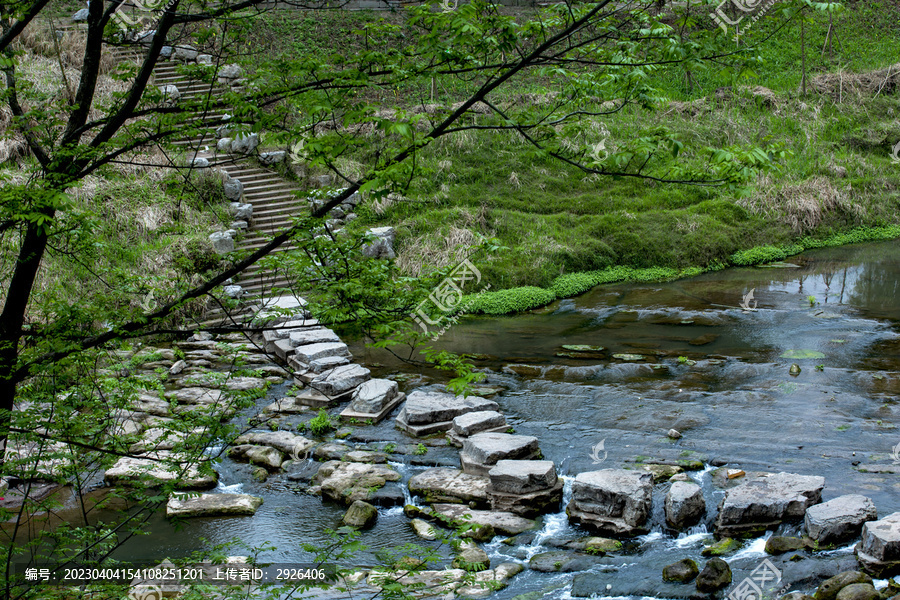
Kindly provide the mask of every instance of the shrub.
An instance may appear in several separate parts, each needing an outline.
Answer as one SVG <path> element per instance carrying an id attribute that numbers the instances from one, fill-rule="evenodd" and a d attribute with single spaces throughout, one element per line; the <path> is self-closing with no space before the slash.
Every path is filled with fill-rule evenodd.
<path id="1" fill-rule="evenodd" d="M 310 431 L 313 435 L 320 436 L 336 428 L 335 426 L 325 409 L 320 409 L 318 415 L 308 422 L 308 426 Z"/>
<path id="2" fill-rule="evenodd" d="M 511 314 L 543 306 L 552 302 L 556 299 L 556 295 L 553 291 L 535 287 L 520 287 L 493 292 L 485 292 L 471 296 L 467 299 L 470 312 L 497 315 Z"/>

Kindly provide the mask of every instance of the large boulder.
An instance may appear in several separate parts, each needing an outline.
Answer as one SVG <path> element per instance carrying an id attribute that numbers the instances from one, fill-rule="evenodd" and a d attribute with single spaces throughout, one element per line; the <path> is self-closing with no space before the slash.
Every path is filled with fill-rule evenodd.
<path id="1" fill-rule="evenodd" d="M 682 583 L 687 583 L 694 580 L 699 575 L 699 568 L 694 560 L 687 558 L 666 566 L 663 570 L 663 581 L 672 581 Z"/>
<path id="2" fill-rule="evenodd" d="M 261 432 L 250 432 L 242 435 L 237 438 L 234 443 L 238 445 L 246 444 L 271 447 L 295 459 L 301 458 L 305 458 L 316 443 L 302 436 L 286 431 L 263 431 Z"/>
<path id="3" fill-rule="evenodd" d="M 890 577 L 900 574 L 900 512 L 896 512 L 879 520 L 866 522 L 862 527 L 862 537 L 857 549 L 858 560 L 865 570 L 879 577 Z"/>
<path id="4" fill-rule="evenodd" d="M 198 51 L 190 46 L 176 46 L 174 53 L 173 58 L 185 62 L 191 62 L 196 60 L 199 53 Z"/>
<path id="5" fill-rule="evenodd" d="M 377 510 L 373 505 L 361 500 L 356 500 L 349 507 L 342 520 L 345 525 L 357 528 L 367 528 L 373 526 L 377 518 Z"/>
<path id="6" fill-rule="evenodd" d="M 72 22 L 86 22 L 89 17 L 89 8 L 82 8 L 75 13 L 71 18 Z"/>
<path id="7" fill-rule="evenodd" d="M 534 517 L 550 512 L 557 512 L 562 500 L 563 482 L 557 478 L 554 462 L 539 460 L 501 460 L 489 470 L 490 481 L 489 496 L 492 510 L 511 512 L 526 517 Z"/>
<path id="8" fill-rule="evenodd" d="M 730 567 L 727 562 L 719 558 L 713 558 L 706 564 L 704 568 L 697 577 L 696 584 L 698 591 L 706 593 L 712 593 L 724 588 L 732 583 L 732 573 Z"/>
<path id="9" fill-rule="evenodd" d="M 460 545 L 460 549 L 452 564 L 452 568 L 460 568 L 467 571 L 481 571 L 490 568 L 490 560 L 487 553 L 473 541 L 469 540 L 464 540 Z"/>
<path id="10" fill-rule="evenodd" d="M 537 438 L 532 436 L 516 435 L 504 433 L 479 433 L 465 439 L 460 456 L 460 462 L 464 472 L 475 475 L 488 476 L 491 469 L 499 460 L 528 460 L 537 458 L 540 454 Z"/>
<path id="11" fill-rule="evenodd" d="M 307 366 L 312 361 L 329 357 L 346 357 L 350 355 L 348 347 L 343 342 L 334 342 L 332 343 L 321 343 L 313 344 L 297 347 L 293 352 L 293 358 L 298 362 Z"/>
<path id="12" fill-rule="evenodd" d="M 376 491 L 384 486 L 388 481 L 399 481 L 402 476 L 391 468 L 383 465 L 335 461 L 329 461 L 322 464 L 313 481 L 321 487 L 322 496 L 336 502 L 342 503 L 349 506 L 357 500 L 368 500 Z"/>
<path id="13" fill-rule="evenodd" d="M 161 484 L 174 481 L 177 489 L 185 490 L 204 489 L 215 487 L 217 480 L 217 475 L 214 471 L 210 473 L 202 471 L 199 465 L 194 462 L 181 462 L 177 455 L 164 451 L 159 451 L 145 457 L 122 457 L 109 469 L 105 473 L 104 479 L 108 486 L 127 485 L 139 481 L 147 482 L 151 484 Z"/>
<path id="14" fill-rule="evenodd" d="M 845 587 L 836 595 L 836 600 L 881 600 L 881 595 L 872 584 L 866 583 L 856 583 Z"/>
<path id="15" fill-rule="evenodd" d="M 246 134 L 238 133 L 232 141 L 231 148 L 233 153 L 246 155 L 254 152 L 259 144 L 259 137 L 257 133 Z"/>
<path id="16" fill-rule="evenodd" d="M 683 529 L 700 521 L 706 515 L 706 507 L 701 486 L 695 483 L 684 481 L 675 481 L 671 486 L 665 497 L 665 512 L 667 525 L 675 529 Z"/>
<path id="17" fill-rule="evenodd" d="M 872 584 L 872 578 L 864 573 L 857 571 L 844 571 L 824 581 L 816 591 L 814 596 L 815 600 L 835 600 L 839 592 L 844 588 L 852 584 L 865 583 Z"/>
<path id="18" fill-rule="evenodd" d="M 366 256 L 372 258 L 377 258 L 394 259 L 396 254 L 393 248 L 393 244 L 395 237 L 395 231 L 393 227 L 380 227 L 367 230 L 367 235 L 372 238 L 372 241 L 362 247 L 362 253 Z"/>
<path id="19" fill-rule="evenodd" d="M 255 514 L 257 510 L 263 503 L 263 499 L 259 497 L 245 494 L 221 493 L 223 494 L 202 494 L 198 496 L 182 495 L 175 494 L 169 498 L 166 509 L 166 516 L 183 518 L 244 515 L 249 516 Z"/>
<path id="20" fill-rule="evenodd" d="M 433 513 L 445 521 L 456 526 L 467 524 L 485 527 L 493 530 L 498 534 L 512 536 L 534 529 L 536 525 L 536 521 L 522 517 L 513 513 L 505 512 L 471 509 L 466 506 L 458 504 L 435 504 L 431 507 Z"/>
<path id="21" fill-rule="evenodd" d="M 823 503 L 812 506 L 807 509 L 805 517 L 805 524 L 809 536 L 821 544 L 833 544 L 845 541 L 859 536 L 864 522 L 877 520 L 877 510 L 872 500 L 864 496 L 856 494 L 851 494 L 838 497 Z"/>
<path id="22" fill-rule="evenodd" d="M 464 414 L 479 411 L 495 411 L 500 407 L 496 402 L 477 396 L 462 397 L 446 393 L 415 391 L 410 393 L 396 421 L 400 428 L 415 436 L 427 435 L 442 431 L 447 431 L 452 428 L 454 418 Z"/>
<path id="23" fill-rule="evenodd" d="M 215 232 L 209 235 L 209 240 L 212 245 L 214 251 L 218 254 L 227 254 L 234 251 L 235 248 L 234 239 L 225 232 Z"/>
<path id="24" fill-rule="evenodd" d="M 619 469 L 605 469 L 577 474 L 573 486 L 573 497 L 566 510 L 570 521 L 584 525 L 602 534 L 625 536 L 631 536 L 647 533 L 648 529 L 646 523 L 650 513 L 652 497 L 652 478 L 651 474 Z"/>
<path id="25" fill-rule="evenodd" d="M 235 460 L 246 460 L 251 464 L 263 467 L 270 470 L 275 470 L 280 469 L 284 459 L 282 452 L 270 446 L 257 445 L 251 444 L 242 444 L 229 448 L 228 452 L 228 456 Z"/>
<path id="26" fill-rule="evenodd" d="M 409 480 L 408 487 L 411 493 L 422 496 L 427 503 L 444 502 L 461 502 L 472 503 L 486 507 L 488 503 L 488 489 L 490 482 L 489 478 L 467 474 L 457 469 L 441 467 L 428 469 L 414 476 Z"/>
<path id="27" fill-rule="evenodd" d="M 238 203 L 243 198 L 244 190 L 243 183 L 237 179 L 229 177 L 223 183 L 225 198 L 232 202 Z M 235 218 L 249 221 L 252 216 L 252 203 L 245 205 L 241 205 L 235 210 L 233 206 L 233 213 Z M 230 138 L 222 138 L 229 141 L 227 149 L 224 148 L 219 151 L 230 152 Z M 217 144 L 217 150 L 219 149 Z"/>
<path id="28" fill-rule="evenodd" d="M 820 502 L 825 480 L 820 476 L 807 476 L 781 472 L 774 474 L 765 473 L 755 476 L 727 491 L 720 507 L 715 529 L 718 536 L 737 536 L 750 532 L 759 532 L 775 527 L 784 522 L 801 520 L 809 507 Z"/>

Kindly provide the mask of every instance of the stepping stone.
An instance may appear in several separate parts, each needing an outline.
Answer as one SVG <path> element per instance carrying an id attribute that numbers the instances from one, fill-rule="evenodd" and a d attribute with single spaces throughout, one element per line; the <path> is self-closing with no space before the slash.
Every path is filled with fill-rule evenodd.
<path id="1" fill-rule="evenodd" d="M 491 485 L 488 491 L 492 510 L 512 513 L 526 517 L 534 517 L 550 512 L 557 512 L 562 499 L 563 482 L 557 478 L 555 467 L 553 461 L 535 460 L 500 460 L 489 472 Z"/>
<path id="2" fill-rule="evenodd" d="M 652 494 L 652 478 L 650 474 L 620 469 L 607 469 L 577 474 L 573 486 L 573 497 L 566 510 L 571 522 L 584 525 L 601 535 L 630 536 L 645 534 L 650 530 L 646 525 L 650 513 Z"/>
<path id="3" fill-rule="evenodd" d="M 250 516 L 254 515 L 263 502 L 263 498 L 245 494 L 221 493 L 223 494 L 203 494 L 199 496 L 173 495 L 169 498 L 166 509 L 166 516 L 183 518 L 198 517 L 231 516 Z"/>
<path id="4" fill-rule="evenodd" d="M 266 431 L 262 432 L 250 432 L 242 435 L 235 439 L 234 444 L 239 445 L 246 444 L 266 446 L 272 447 L 289 456 L 304 458 L 311 448 L 315 446 L 314 442 L 302 436 L 286 431 Z"/>
<path id="5" fill-rule="evenodd" d="M 782 522 L 802 519 L 809 507 L 820 502 L 825 480 L 820 476 L 806 476 L 782 472 L 775 474 L 766 473 L 751 477 L 739 485 L 727 491 L 721 506 L 716 523 L 716 536 L 738 537 L 743 533 L 760 532 L 777 527 Z"/>
<path id="6" fill-rule="evenodd" d="M 389 481 L 400 481 L 401 475 L 388 466 L 383 465 L 349 462 L 329 461 L 322 464 L 313 481 L 321 487 L 323 497 L 349 506 L 358 500 L 367 501 L 381 488 Z"/>
<path id="7" fill-rule="evenodd" d="M 284 459 L 282 452 L 272 447 L 268 446 L 249 444 L 241 444 L 229 448 L 227 452 L 228 457 L 238 461 L 245 460 L 252 464 L 264 467 L 271 470 L 275 470 L 280 469 Z"/>
<path id="8" fill-rule="evenodd" d="M 853 494 L 838 497 L 823 503 L 812 506 L 807 509 L 805 516 L 805 524 L 809 536 L 823 545 L 846 541 L 859 536 L 864 522 L 877 520 L 877 510 L 872 500 L 862 495 Z"/>
<path id="9" fill-rule="evenodd" d="M 467 413 L 479 411 L 496 411 L 499 407 L 496 402 L 475 396 L 463 397 L 445 393 L 415 391 L 410 393 L 399 416 L 396 420 L 399 428 L 416 437 L 430 434 L 451 429 L 454 418 Z"/>
<path id="10" fill-rule="evenodd" d="M 139 481 L 146 480 L 160 484 L 175 481 L 177 489 L 185 490 L 204 489 L 215 487 L 217 480 L 217 474 L 201 474 L 197 464 L 191 464 L 185 467 L 183 462 L 180 467 L 159 461 L 168 459 L 178 461 L 179 457 L 167 451 L 159 451 L 145 457 L 122 457 L 109 469 L 105 473 L 104 479 L 107 486 L 126 485 Z"/>
<path id="11" fill-rule="evenodd" d="M 457 503 L 461 501 L 467 503 L 473 502 L 486 508 L 489 503 L 487 489 L 490 483 L 488 478 L 467 474 L 458 469 L 439 467 L 425 470 L 410 479 L 408 485 L 410 492 L 424 497 L 426 502 L 452 502 Z"/>
<path id="12" fill-rule="evenodd" d="M 292 348 L 295 360 L 304 365 L 309 365 L 312 361 L 329 357 L 349 357 L 350 353 L 348 347 L 343 342 L 328 342 L 324 343 L 318 343 Z"/>
<path id="13" fill-rule="evenodd" d="M 879 520 L 866 522 L 862 528 L 862 536 L 861 541 L 857 547 L 857 556 L 860 563 L 865 569 L 880 578 L 895 576 L 900 572 L 900 512 L 896 512 Z"/>
<path id="14" fill-rule="evenodd" d="M 694 482 L 676 481 L 671 486 L 665 497 L 665 509 L 666 521 L 669 526 L 676 529 L 683 529 L 700 521 L 706 515 L 706 506 L 701 487 Z"/>
<path id="15" fill-rule="evenodd" d="M 532 529 L 536 526 L 536 521 L 522 517 L 512 513 L 470 509 L 464 505 L 454 504 L 435 504 L 431 507 L 432 512 L 454 522 L 467 523 L 478 525 L 491 525 L 498 534 L 510 536 L 516 535 Z"/>
<path id="16" fill-rule="evenodd" d="M 320 343 L 341 343 L 340 339 L 335 332 L 327 328 L 322 327 L 320 328 L 305 328 L 292 331 L 289 335 L 289 340 L 294 347 Z"/>
<path id="17" fill-rule="evenodd" d="M 371 420 L 376 424 L 382 420 L 405 399 L 405 394 L 399 393 L 397 383 L 393 381 L 384 379 L 372 379 L 361 384 L 353 393 L 351 402 L 348 408 L 341 412 L 340 417 L 344 419 Z"/>
<path id="18" fill-rule="evenodd" d="M 297 329 L 302 328 L 314 328 L 319 326 L 318 320 L 309 318 L 311 319 L 289 321 L 281 324 L 272 324 L 268 325 L 272 329 L 267 329 L 262 333 L 263 340 L 267 343 L 282 339 L 289 338 L 290 334 Z"/>
<path id="19" fill-rule="evenodd" d="M 264 413 L 291 414 L 302 414 L 310 412 L 311 409 L 309 405 L 302 404 L 298 404 L 295 397 L 285 397 L 264 407 L 263 410 Z"/>
<path id="20" fill-rule="evenodd" d="M 295 351 L 294 345 L 286 338 L 282 339 L 279 339 L 269 343 L 266 347 L 268 352 L 273 353 L 283 360 L 287 360 L 289 356 L 293 355 Z"/>
<path id="21" fill-rule="evenodd" d="M 319 375 L 308 386 L 313 390 L 329 397 L 336 398 L 349 393 L 370 379 L 370 370 L 356 364 L 349 364 L 336 367 Z"/>
<path id="22" fill-rule="evenodd" d="M 465 439 L 460 456 L 460 460 L 463 471 L 472 475 L 488 476 L 490 469 L 500 460 L 527 460 L 538 458 L 540 452 L 537 438 L 532 436 L 515 435 L 503 433 L 480 433 Z"/>
<path id="23" fill-rule="evenodd" d="M 165 393 L 166 398 L 172 399 L 181 404 L 193 404 L 208 405 L 218 403 L 221 399 L 221 391 L 204 388 L 194 387 L 189 387 Z"/>
<path id="24" fill-rule="evenodd" d="M 476 411 L 453 418 L 453 424 L 448 435 L 448 440 L 456 446 L 461 447 L 465 438 L 477 433 L 486 432 L 505 432 L 508 428 L 507 422 L 504 415 L 496 411 Z"/>

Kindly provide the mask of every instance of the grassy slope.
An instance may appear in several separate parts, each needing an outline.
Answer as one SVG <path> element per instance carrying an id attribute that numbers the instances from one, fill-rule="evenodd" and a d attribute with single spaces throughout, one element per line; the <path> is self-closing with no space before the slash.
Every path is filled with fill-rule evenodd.
<path id="1" fill-rule="evenodd" d="M 455 261 L 478 236 L 496 237 L 509 249 L 496 257 L 479 259 L 478 266 L 495 290 L 519 286 L 553 287 L 553 294 L 523 291 L 532 301 L 476 305 L 476 309 L 493 311 L 527 307 L 611 278 L 672 276 L 689 267 L 716 268 L 727 263 L 777 256 L 831 240 L 853 241 L 895 235 L 891 226 L 900 223 L 900 168 L 889 161 L 890 147 L 900 139 L 897 94 L 846 98 L 841 105 L 815 93 L 799 98 L 800 64 L 799 24 L 773 32 L 762 19 L 743 43 L 773 36 L 754 51 L 764 60 L 755 80 L 735 81 L 730 73 L 712 70 L 694 73 L 695 87 L 689 91 L 682 68 L 658 71 L 654 83 L 662 95 L 677 101 L 651 113 L 634 108 L 604 120 L 610 149 L 648 125 L 663 125 L 680 132 L 684 139 L 717 146 L 781 143 L 793 153 L 777 172 L 762 177 L 741 197 L 721 190 L 592 177 L 551 160 L 536 158 L 513 136 L 501 133 L 465 133 L 440 140 L 421 154 L 422 173 L 403 202 L 361 213 L 360 225 L 392 225 L 398 228 L 399 261 L 408 273 Z M 821 52 L 829 25 L 827 16 L 815 16 L 806 27 L 808 75 L 826 72 L 862 72 L 885 67 L 897 61 L 896 40 L 900 38 L 898 7 L 893 1 L 853 2 L 833 20 L 837 34 L 832 54 Z M 375 15 L 334 12 L 294 20 L 288 13 L 269 17 L 276 49 L 327 47 L 332 39 L 347 40 L 349 32 Z M 739 87 L 761 85 L 776 92 L 775 106 L 767 106 Z M 621 270 L 555 280 L 565 274 L 599 271 L 611 265 L 655 271 Z M 518 81 L 513 92 L 541 91 L 546 81 Z M 735 95 L 717 100 L 715 89 L 735 84 Z M 436 100 L 455 100 L 452 90 L 438 89 Z M 734 256 L 738 252 L 760 246 L 776 248 Z M 850 238 L 837 236 L 864 227 Z"/>

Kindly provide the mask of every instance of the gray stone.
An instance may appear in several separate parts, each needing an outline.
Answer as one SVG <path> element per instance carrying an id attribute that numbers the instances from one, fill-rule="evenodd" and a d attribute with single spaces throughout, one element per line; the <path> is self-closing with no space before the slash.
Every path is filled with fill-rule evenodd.
<path id="1" fill-rule="evenodd" d="M 343 517 L 342 522 L 349 527 L 362 528 L 367 528 L 372 527 L 377 519 L 377 508 L 366 502 L 361 500 L 357 500 L 352 503 Z"/>
<path id="2" fill-rule="evenodd" d="M 261 164 L 268 166 L 274 165 L 285 161 L 286 157 L 286 151 L 271 151 L 269 152 L 264 152 L 259 154 L 259 159 Z"/>
<path id="3" fill-rule="evenodd" d="M 432 541 L 437 539 L 437 532 L 433 526 L 422 519 L 415 518 L 410 521 L 410 525 L 417 536 L 428 541 Z"/>
<path id="4" fill-rule="evenodd" d="M 366 244 L 362 247 L 362 254 L 371 258 L 377 258 L 394 259 L 396 254 L 393 248 L 393 244 L 395 237 L 395 231 L 393 227 L 380 227 L 367 230 L 367 236 L 374 238 L 370 243 Z"/>
<path id="5" fill-rule="evenodd" d="M 798 520 L 802 518 L 809 507 L 820 502 L 825 482 L 824 478 L 819 476 L 806 476 L 782 472 L 775 474 L 763 474 L 751 477 L 739 485 L 727 491 L 719 511 L 716 526 L 717 534 L 728 536 L 773 528 L 785 521 Z"/>
<path id="6" fill-rule="evenodd" d="M 236 285 L 229 285 L 223 287 L 223 291 L 226 296 L 230 298 L 237 299 L 244 295 L 244 291 L 242 286 Z"/>
<path id="7" fill-rule="evenodd" d="M 342 356 L 331 356 L 311 361 L 307 366 L 309 371 L 314 374 L 319 374 L 339 366 L 349 364 L 349 358 Z"/>
<path id="8" fill-rule="evenodd" d="M 397 420 L 402 424 L 415 425 L 422 425 L 438 423 L 447 423 L 445 431 L 452 427 L 452 420 L 456 417 L 470 412 L 496 410 L 500 407 L 496 402 L 475 396 L 463 397 L 445 393 L 415 391 L 410 393 Z"/>
<path id="9" fill-rule="evenodd" d="M 219 126 L 216 130 L 216 137 L 220 139 L 227 138 L 232 141 L 233 135 L 236 131 L 235 127 L 231 125 L 226 124 Z"/>
<path id="10" fill-rule="evenodd" d="M 177 46 L 174 53 L 174 57 L 176 60 L 180 60 L 184 62 L 191 62 L 196 60 L 199 53 L 196 50 L 189 46 Z"/>
<path id="11" fill-rule="evenodd" d="M 255 151 L 259 144 L 259 139 L 258 134 L 254 133 L 249 134 L 238 134 L 232 142 L 232 152 L 239 154 L 250 154 Z"/>
<path id="12" fill-rule="evenodd" d="M 296 460 L 304 458 L 309 454 L 310 450 L 315 446 L 314 442 L 302 436 L 286 431 L 266 431 L 264 432 L 250 432 L 242 435 L 237 438 L 234 443 L 238 445 L 246 444 L 268 446 L 272 447 Z"/>
<path id="13" fill-rule="evenodd" d="M 230 228 L 242 231 L 249 229 L 249 225 L 246 221 L 240 220 L 234 221 L 230 224 Z"/>
<path id="14" fill-rule="evenodd" d="M 284 458 L 283 453 L 273 447 L 251 444 L 241 444 L 229 448 L 228 453 L 229 457 L 236 460 L 246 460 L 252 464 L 274 470 L 280 469 Z"/>
<path id="15" fill-rule="evenodd" d="M 571 552 L 558 550 L 556 551 L 544 552 L 534 555 L 529 561 L 529 569 L 539 572 L 550 573 L 570 573 L 588 570 L 598 562 L 597 558 Z"/>
<path id="16" fill-rule="evenodd" d="M 198 496 L 173 495 L 169 498 L 166 508 L 166 516 L 183 518 L 245 515 L 249 516 L 254 514 L 264 501 L 260 497 L 244 494 L 221 493 L 223 494 L 202 494 Z"/>
<path id="17" fill-rule="evenodd" d="M 234 251 L 235 248 L 234 239 L 225 232 L 217 232 L 210 234 L 209 239 L 215 252 L 220 255 L 227 254 Z"/>
<path id="18" fill-rule="evenodd" d="M 243 196 L 244 187 L 242 181 L 232 178 L 224 180 L 224 192 L 227 199 L 232 202 L 238 202 Z M 232 213 L 236 218 L 250 220 L 252 217 L 252 204 L 239 204 L 237 210 L 232 204 Z M 249 212 L 245 207 L 249 206 Z M 224 140 L 219 140 L 220 143 Z M 237 213 L 240 209 L 240 214 Z"/>
<path id="19" fill-rule="evenodd" d="M 460 568 L 467 571 L 481 571 L 490 568 L 490 560 L 486 552 L 474 542 L 470 540 L 464 540 L 460 545 L 460 550 L 458 554 L 454 559 L 452 563 L 452 568 Z"/>
<path id="20" fill-rule="evenodd" d="M 527 460 L 538 457 L 539 453 L 538 441 L 536 437 L 499 433 L 479 433 L 465 439 L 460 456 L 460 460 L 463 471 L 473 474 L 487 476 L 490 468 L 500 460 Z"/>
<path id="21" fill-rule="evenodd" d="M 187 366 L 187 362 L 184 360 L 178 360 L 170 367 L 169 372 L 170 375 L 177 375 L 183 372 Z"/>
<path id="22" fill-rule="evenodd" d="M 490 469 L 489 474 L 492 490 L 502 492 L 514 494 L 523 494 L 548 489 L 556 486 L 558 480 L 554 463 L 546 460 L 499 460 L 494 467 Z"/>
<path id="23" fill-rule="evenodd" d="M 663 581 L 672 581 L 682 583 L 687 583 L 695 579 L 699 573 L 699 568 L 694 560 L 687 558 L 666 566 L 663 570 Z"/>
<path id="24" fill-rule="evenodd" d="M 303 364 L 308 364 L 315 360 L 331 357 L 347 357 L 351 355 L 345 343 L 339 342 L 336 343 L 326 343 L 310 344 L 305 346 L 297 347 L 294 352 L 294 356 L 296 360 Z"/>
<path id="25" fill-rule="evenodd" d="M 669 526 L 676 529 L 681 529 L 695 524 L 705 516 L 706 506 L 701 487 L 695 483 L 677 481 L 672 484 L 665 498 L 665 507 L 666 521 Z"/>
<path id="26" fill-rule="evenodd" d="M 329 461 L 322 464 L 313 482 L 320 486 L 323 497 L 349 506 L 357 500 L 366 500 L 389 481 L 400 481 L 401 475 L 389 467 L 382 465 L 348 462 Z"/>
<path id="27" fill-rule="evenodd" d="M 300 329 L 290 332 L 289 338 L 293 346 L 300 346 L 319 343 L 328 343 L 341 342 L 340 338 L 330 329 L 322 327 L 316 328 L 306 328 Z"/>
<path id="28" fill-rule="evenodd" d="M 241 77 L 243 73 L 242 69 L 239 65 L 235 64 L 228 64 L 223 66 L 219 69 L 218 76 L 221 79 L 233 80 Z"/>
<path id="29" fill-rule="evenodd" d="M 160 86 L 159 90 L 163 95 L 164 99 L 162 100 L 165 102 L 172 102 L 176 101 L 180 99 L 182 95 L 180 91 L 177 86 L 171 84 L 167 84 L 169 85 Z"/>
<path id="30" fill-rule="evenodd" d="M 383 464 L 387 462 L 387 454 L 380 452 L 361 450 L 355 450 L 346 453 L 342 458 L 342 460 L 349 462 L 371 463 L 378 464 Z"/>
<path id="31" fill-rule="evenodd" d="M 188 160 L 186 165 L 194 169 L 204 169 L 210 167 L 208 159 L 201 157 L 195 157 L 189 160 Z"/>
<path id="32" fill-rule="evenodd" d="M 900 574 L 900 512 L 896 512 L 876 521 L 870 521 L 863 524 L 861 541 L 857 548 L 857 557 L 864 569 L 879 577 L 889 577 Z"/>
<path id="33" fill-rule="evenodd" d="M 383 379 L 372 379 L 361 384 L 353 393 L 350 409 L 355 412 L 370 414 L 377 414 L 397 396 L 398 392 L 398 384 L 394 381 Z"/>
<path id="34" fill-rule="evenodd" d="M 846 587 L 853 584 L 863 583 L 872 584 L 872 578 L 863 572 L 857 571 L 844 571 L 824 581 L 816 591 L 814 596 L 815 600 L 835 600 L 840 591 Z"/>
<path id="35" fill-rule="evenodd" d="M 535 521 L 512 513 L 496 511 L 480 510 L 473 510 L 464 505 L 456 504 L 434 504 L 431 509 L 435 514 L 449 520 L 456 525 L 469 524 L 483 526 L 489 526 L 498 534 L 512 536 L 534 529 L 536 525 Z"/>
<path id="36" fill-rule="evenodd" d="M 160 58 L 168 58 L 172 57 L 175 49 L 171 46 L 166 45 L 162 47 L 160 51 Z"/>
<path id="37" fill-rule="evenodd" d="M 208 66 L 213 64 L 214 60 L 212 56 L 207 54 L 199 54 L 196 58 L 197 64 L 204 65 Z"/>
<path id="38" fill-rule="evenodd" d="M 133 482 L 148 479 L 152 482 L 157 483 L 175 482 L 176 488 L 184 490 L 199 489 L 208 489 L 214 487 L 217 481 L 217 475 L 213 470 L 212 474 L 201 473 L 199 466 L 194 462 L 185 463 L 181 461 L 181 457 L 166 451 L 159 451 L 145 457 L 122 457 L 109 469 L 105 473 L 104 480 L 108 486 L 128 485 Z"/>
<path id="39" fill-rule="evenodd" d="M 217 141 L 216 146 L 216 152 L 223 154 L 230 154 L 232 151 L 232 144 L 233 140 L 229 137 L 223 137 Z"/>
<path id="40" fill-rule="evenodd" d="M 132 401 L 131 406 L 134 410 L 145 413 L 158 416 L 170 416 L 170 407 L 168 402 L 152 394 L 145 392 L 141 392 L 136 399 Z"/>
<path id="41" fill-rule="evenodd" d="M 71 18 L 72 22 L 86 22 L 89 17 L 89 12 L 88 8 L 82 8 L 75 13 Z"/>
<path id="42" fill-rule="evenodd" d="M 473 502 L 477 505 L 488 506 L 488 487 L 491 481 L 486 477 L 481 477 L 467 474 L 457 469 L 440 467 L 428 469 L 412 477 L 409 481 L 408 486 L 411 493 L 423 496 L 428 503 L 441 502 Z"/>
<path id="43" fill-rule="evenodd" d="M 210 405 L 215 404 L 222 400 L 222 396 L 220 391 L 197 387 L 189 387 L 166 392 L 165 396 L 170 399 L 173 399 L 180 404 Z"/>
<path id="44" fill-rule="evenodd" d="M 647 532 L 646 522 L 650 514 L 652 494 L 652 478 L 651 474 L 619 469 L 606 469 L 577 474 L 573 486 L 572 500 L 567 508 L 570 521 L 588 526 L 601 533 L 617 535 L 636 535 Z"/>
<path id="45" fill-rule="evenodd" d="M 712 558 L 705 566 L 696 579 L 696 586 L 698 591 L 706 593 L 715 592 L 728 586 L 732 581 L 732 573 L 729 565 L 723 560 L 719 558 Z"/>
<path id="46" fill-rule="evenodd" d="M 370 378 L 370 371 L 362 366 L 355 364 L 349 364 L 336 367 L 330 370 L 324 372 L 315 378 L 309 385 L 309 387 L 329 397 L 337 397 L 349 392 L 363 383 Z"/>
<path id="47" fill-rule="evenodd" d="M 467 437 L 483 431 L 500 427 L 505 427 L 507 424 L 505 416 L 498 411 L 477 411 L 458 416 L 453 419 L 452 431 L 460 436 Z"/>
<path id="48" fill-rule="evenodd" d="M 860 533 L 864 522 L 877 520 L 877 510 L 872 500 L 864 496 L 856 494 L 851 494 L 838 497 L 823 503 L 812 506 L 807 509 L 805 516 L 805 522 L 808 534 L 813 539 L 823 544 L 833 544 L 857 537 Z"/>
<path id="49" fill-rule="evenodd" d="M 866 583 L 857 583 L 846 586 L 838 594 L 835 600 L 878 600 L 882 597 L 872 584 Z"/>
<path id="50" fill-rule="evenodd" d="M 244 220 L 249 222 L 252 221 L 253 213 L 253 205 L 249 203 L 232 202 L 231 207 L 231 211 L 234 218 Z M 280 338 L 287 337 L 287 333 L 282 337 Z M 237 180 L 231 180 L 236 182 L 241 183 Z"/>

